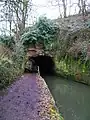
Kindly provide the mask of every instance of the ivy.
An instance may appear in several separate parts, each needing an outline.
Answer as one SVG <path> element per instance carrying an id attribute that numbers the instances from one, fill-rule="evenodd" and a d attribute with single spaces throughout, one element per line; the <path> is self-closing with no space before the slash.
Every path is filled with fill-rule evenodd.
<path id="1" fill-rule="evenodd" d="M 51 20 L 46 18 L 47 17 L 40 17 L 38 21 L 31 27 L 28 28 L 30 29 L 26 29 L 26 32 L 24 32 L 21 38 L 21 39 L 23 42 L 24 46 L 29 47 L 29 45 L 35 43 L 33 44 L 40 43 L 41 43 L 45 46 L 43 47 L 47 47 L 49 45 L 55 40 L 59 30 L 59 28 L 57 24 Z"/>

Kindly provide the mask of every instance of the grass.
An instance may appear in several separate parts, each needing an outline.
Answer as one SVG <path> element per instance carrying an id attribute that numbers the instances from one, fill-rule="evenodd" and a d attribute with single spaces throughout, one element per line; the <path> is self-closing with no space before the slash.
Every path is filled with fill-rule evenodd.
<path id="1" fill-rule="evenodd" d="M 62 58 L 59 62 L 56 58 L 55 60 L 56 68 L 57 73 L 64 77 L 68 78 L 72 77 L 71 78 L 73 77 L 73 80 L 87 84 L 89 84 L 90 86 L 90 69 L 89 71 L 90 67 L 89 69 L 90 63 L 90 62 L 82 62 L 80 59 L 78 60 L 77 61 L 71 58 L 70 59 Z"/>

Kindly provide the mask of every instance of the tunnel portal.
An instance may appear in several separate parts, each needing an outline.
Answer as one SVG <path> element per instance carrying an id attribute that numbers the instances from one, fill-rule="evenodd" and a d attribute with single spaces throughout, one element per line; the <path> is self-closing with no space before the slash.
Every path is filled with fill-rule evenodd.
<path id="1" fill-rule="evenodd" d="M 30 58 L 33 59 L 35 62 L 38 67 L 39 65 L 39 70 L 41 75 L 53 75 L 55 72 L 55 66 L 53 58 L 49 56 L 43 55 L 45 56 L 42 55 L 38 55 L 40 56 L 32 57 Z"/>
<path id="2" fill-rule="evenodd" d="M 39 56 L 31 57 L 29 58 L 29 62 L 30 60 L 34 61 L 33 64 L 36 69 L 36 66 L 39 66 L 39 71 L 41 76 L 44 75 L 54 75 L 55 71 L 55 66 L 53 58 L 49 56 L 45 55 L 37 55 Z M 31 72 L 33 73 L 37 71 L 33 69 Z"/>

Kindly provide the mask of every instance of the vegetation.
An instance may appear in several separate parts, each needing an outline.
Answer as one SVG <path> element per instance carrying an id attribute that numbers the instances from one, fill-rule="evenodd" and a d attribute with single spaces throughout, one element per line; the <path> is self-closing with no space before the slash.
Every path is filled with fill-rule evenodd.
<path id="1" fill-rule="evenodd" d="M 66 39 L 63 39 L 63 42 L 59 40 L 58 44 L 56 44 L 57 50 L 61 52 L 57 52 L 56 50 L 56 56 L 55 60 L 56 64 L 56 69 L 57 73 L 58 73 L 62 76 L 67 78 L 75 80 L 79 82 L 82 82 L 90 85 L 90 57 L 89 51 L 90 51 L 89 47 L 90 45 L 90 29 L 88 28 L 84 29 L 81 29 L 70 34 L 69 35 Z M 61 45 L 61 50 L 59 46 Z"/>
<path id="2" fill-rule="evenodd" d="M 60 61 L 56 60 L 56 69 L 57 73 L 59 73 L 62 77 L 66 77 L 66 78 L 75 80 L 76 81 L 88 84 L 90 84 L 90 79 L 89 81 L 90 77 L 90 69 L 89 65 L 90 67 L 90 62 L 89 61 L 87 62 L 82 62 L 82 60 L 81 59 L 75 60 L 74 61 L 73 57 L 68 57 L 70 58 L 64 57 L 66 58 L 62 58 Z"/>
<path id="3" fill-rule="evenodd" d="M 0 36 L 0 43 L 5 45 L 6 46 L 11 49 L 13 49 L 13 47 L 15 44 L 14 37 L 13 36 L 9 36 L 3 35 L 4 36 Z"/>
<path id="4" fill-rule="evenodd" d="M 58 33 L 59 29 L 58 25 L 53 22 L 52 20 L 48 19 L 45 17 L 40 17 L 39 20 L 35 23 L 36 24 L 31 27 L 27 29 L 29 30 L 26 29 L 26 32 L 24 32 L 21 38 L 23 42 L 24 46 L 28 48 L 30 45 L 30 44 L 34 44 L 34 45 L 38 43 L 41 43 L 44 47 L 44 48 L 48 49 L 46 48 L 50 48 L 51 43 L 54 41 L 56 41 L 56 37 Z"/>
<path id="5" fill-rule="evenodd" d="M 9 51 L 7 51 L 7 47 L 3 46 L 4 50 L 5 51 L 0 51 L 0 77 L 1 75 L 0 80 L 0 90 L 7 87 L 9 85 L 14 81 L 17 77 L 18 76 L 23 73 L 24 67 L 24 61 L 25 61 L 24 59 L 25 55 L 23 47 L 23 45 L 21 45 L 21 42 L 18 42 L 18 43 L 14 45 L 14 50 L 10 52 L 10 55 L 9 53 L 8 55 Z M 6 51 L 7 53 L 7 54 L 5 53 Z"/>

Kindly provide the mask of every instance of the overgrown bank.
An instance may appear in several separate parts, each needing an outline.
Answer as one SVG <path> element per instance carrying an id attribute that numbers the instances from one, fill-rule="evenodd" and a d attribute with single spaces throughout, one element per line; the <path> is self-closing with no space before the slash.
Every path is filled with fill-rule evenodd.
<path id="1" fill-rule="evenodd" d="M 50 20 L 45 17 L 41 17 L 34 25 L 29 27 L 24 30 L 20 37 L 20 40 L 15 40 L 14 36 L 10 37 L 11 36 L 0 36 L 0 45 L 2 46 L 0 52 L 0 76 L 1 74 L 0 81 L 0 89 L 7 87 L 10 83 L 11 84 L 14 79 L 19 75 L 23 73 L 26 59 L 26 52 L 28 48 L 32 46 L 35 47 L 38 45 L 41 45 L 44 51 L 46 51 L 53 56 L 54 56 L 56 65 L 56 69 L 57 73 L 64 77 L 70 77 L 79 82 L 84 82 L 82 83 L 90 84 L 89 76 L 90 76 L 90 32 L 90 28 L 88 27 L 80 27 L 80 25 L 78 30 L 74 27 L 73 26 L 73 30 L 66 25 L 68 24 L 62 24 L 64 25 L 60 26 L 54 21 Z"/>
<path id="2" fill-rule="evenodd" d="M 13 50 L 12 50 L 3 44 L 0 44 L 0 50 L 1 48 L 0 53 L 0 90 L 4 89 L 8 86 L 13 82 L 14 82 L 15 79 L 22 74 L 24 70 L 25 54 L 23 47 L 21 44 L 21 42 L 17 42 L 19 43 L 15 43 L 14 48 Z"/>
<path id="3" fill-rule="evenodd" d="M 90 62 L 81 63 L 83 62 L 80 60 L 76 61 L 72 59 L 74 58 L 69 59 L 63 58 L 59 61 L 60 60 L 56 59 L 55 58 L 56 70 L 57 75 L 61 75 L 60 76 L 65 78 L 69 80 L 73 80 L 79 82 L 90 85 L 90 70 L 89 65 L 90 67 Z"/>
<path id="4" fill-rule="evenodd" d="M 58 49 L 58 51 L 60 50 L 60 52 L 58 52 L 56 51 L 57 54 L 56 55 L 55 61 L 56 65 L 56 69 L 57 73 L 64 77 L 75 80 L 76 81 L 84 83 L 90 85 L 90 28 L 84 28 L 86 29 L 81 29 L 70 34 L 68 36 L 65 40 L 64 38 L 61 46 L 64 46 L 61 48 L 63 49 Z M 60 46 L 60 41 L 59 44 Z"/>

